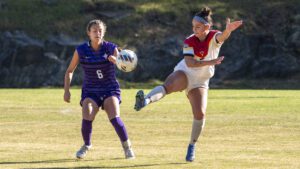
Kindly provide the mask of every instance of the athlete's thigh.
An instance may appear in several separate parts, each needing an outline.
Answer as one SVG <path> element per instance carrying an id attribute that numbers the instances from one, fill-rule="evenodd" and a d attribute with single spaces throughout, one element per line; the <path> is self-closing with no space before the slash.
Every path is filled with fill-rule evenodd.
<path id="1" fill-rule="evenodd" d="M 170 74 L 165 81 L 164 86 L 166 89 L 168 94 L 169 93 L 185 90 L 187 86 L 187 82 L 188 83 L 186 74 L 182 71 L 178 70 Z"/>
<path id="2" fill-rule="evenodd" d="M 89 120 L 94 120 L 94 119 L 96 115 L 99 110 L 99 108 L 95 101 L 93 99 L 89 98 L 85 98 L 82 102 L 82 115 L 84 119 Z"/>
<path id="3" fill-rule="evenodd" d="M 112 119 L 116 117 L 120 116 L 120 112 L 119 99 L 115 96 L 111 96 L 109 97 L 104 100 L 103 107 L 107 114 L 109 119 L 111 120 Z"/>
<path id="4" fill-rule="evenodd" d="M 190 103 L 191 104 L 193 113 L 195 118 L 198 119 L 202 119 L 206 112 L 207 104 L 208 89 L 204 88 L 195 88 L 191 90 L 190 90 L 188 94 L 188 96 Z"/>

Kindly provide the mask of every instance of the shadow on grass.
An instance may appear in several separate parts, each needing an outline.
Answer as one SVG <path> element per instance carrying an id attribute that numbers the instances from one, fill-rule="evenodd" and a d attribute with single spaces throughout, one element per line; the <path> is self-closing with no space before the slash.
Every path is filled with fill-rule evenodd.
<path id="1" fill-rule="evenodd" d="M 133 168 L 150 167 L 156 166 L 171 165 L 176 165 L 189 164 L 187 163 L 163 163 L 159 164 L 145 164 L 137 165 L 121 166 L 112 166 L 114 167 L 106 166 L 98 166 L 92 167 L 88 166 L 72 167 L 57 167 L 41 168 L 33 168 L 36 169 L 98 169 L 105 168 L 109 169 L 120 168 Z M 28 169 L 30 168 L 22 168 L 24 169 Z M 30 169 L 33 169 L 32 166 Z"/>
<path id="2" fill-rule="evenodd" d="M 97 169 L 106 168 L 110 169 L 119 168 L 131 168 L 150 167 L 156 166 L 171 165 L 178 165 L 187 164 L 189 163 L 182 162 L 180 163 L 168 163 L 144 164 L 138 165 L 120 166 L 115 166 L 109 167 L 111 166 L 97 166 L 93 167 L 89 166 L 71 167 L 57 167 L 41 168 L 29 167 L 32 169 L 32 168 L 37 169 Z M 0 162 L 0 165 L 21 164 L 34 164 L 51 163 L 60 163 L 71 162 L 75 162 L 82 161 L 82 160 L 74 159 L 59 159 L 57 160 L 50 160 L 36 161 L 12 162 Z M 95 160 L 84 160 L 85 161 L 98 161 L 102 159 L 97 159 Z M 122 158 L 120 158 L 115 158 L 111 160 L 118 160 Z M 25 169 L 30 169 L 28 168 L 22 168 Z"/>
<path id="3" fill-rule="evenodd" d="M 5 165 L 14 164 L 32 164 L 47 163 L 61 163 L 68 162 L 72 162 L 81 161 L 77 159 L 59 159 L 57 160 L 50 160 L 34 161 L 25 161 L 21 162 L 23 161 L 13 162 L 0 162 L 0 166 L 2 163 L 2 165 L 7 164 Z M 83 160 L 86 161 L 99 161 L 97 160 Z"/>

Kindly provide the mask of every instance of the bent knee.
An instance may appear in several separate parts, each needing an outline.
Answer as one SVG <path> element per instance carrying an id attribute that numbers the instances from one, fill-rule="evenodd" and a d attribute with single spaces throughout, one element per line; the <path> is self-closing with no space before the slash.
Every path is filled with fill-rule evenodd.
<path id="1" fill-rule="evenodd" d="M 186 83 L 182 83 L 177 81 L 167 81 L 169 82 L 165 82 L 164 85 L 163 85 L 165 89 L 167 94 L 169 94 L 175 92 L 181 91 L 187 88 L 185 87 L 187 86 Z"/>
<path id="2" fill-rule="evenodd" d="M 198 111 L 200 112 L 194 113 L 194 119 L 199 120 L 201 120 L 205 118 L 205 112 L 203 111 Z"/>
<path id="3" fill-rule="evenodd" d="M 175 84 L 171 82 L 167 82 L 166 84 L 165 82 L 163 86 L 166 92 L 166 94 L 169 94 L 174 92 L 176 88 L 175 88 L 174 84 L 175 86 Z"/>
<path id="4" fill-rule="evenodd" d="M 187 86 L 187 78 L 184 72 L 182 71 L 177 71 L 175 72 L 174 72 L 170 75 L 167 78 L 164 84 L 164 86 L 166 90 L 167 94 L 171 94 L 170 93 L 184 90 Z"/>
<path id="5" fill-rule="evenodd" d="M 95 119 L 97 112 L 98 111 L 93 111 L 91 112 L 82 110 L 84 111 L 82 113 L 83 119 L 87 120 L 92 121 Z"/>
<path id="6" fill-rule="evenodd" d="M 83 104 L 82 105 L 82 113 L 83 119 L 92 121 L 94 120 L 96 115 L 99 110 L 99 107 L 94 103 L 95 104 L 91 104 L 93 103 L 87 100 L 84 100 Z"/>

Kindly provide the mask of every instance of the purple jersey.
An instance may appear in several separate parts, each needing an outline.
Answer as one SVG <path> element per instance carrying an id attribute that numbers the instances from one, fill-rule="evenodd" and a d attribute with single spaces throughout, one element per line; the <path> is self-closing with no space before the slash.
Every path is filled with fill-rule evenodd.
<path id="1" fill-rule="evenodd" d="M 103 41 L 99 50 L 98 51 L 94 51 L 91 46 L 90 42 L 87 42 L 77 47 L 77 51 L 79 55 L 80 63 L 83 69 L 84 73 L 84 78 L 83 83 L 82 90 L 86 92 L 97 93 L 101 93 L 109 91 L 120 91 L 120 87 L 115 74 L 115 68 L 114 64 L 108 61 L 107 57 L 114 54 L 114 52 L 116 45 L 110 42 Z"/>

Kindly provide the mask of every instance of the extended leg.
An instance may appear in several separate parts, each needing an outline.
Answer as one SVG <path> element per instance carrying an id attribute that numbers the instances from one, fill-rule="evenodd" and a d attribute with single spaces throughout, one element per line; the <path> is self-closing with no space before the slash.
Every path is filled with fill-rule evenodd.
<path id="1" fill-rule="evenodd" d="M 174 72 L 168 76 L 165 82 L 162 86 L 157 86 L 153 89 L 145 96 L 143 90 L 139 90 L 136 95 L 136 102 L 134 108 L 137 111 L 141 110 L 142 108 L 151 103 L 161 100 L 166 94 L 170 94 L 170 93 L 184 90 L 187 86 L 187 78 L 184 72 L 180 71 L 175 71 L 177 72 Z"/>

